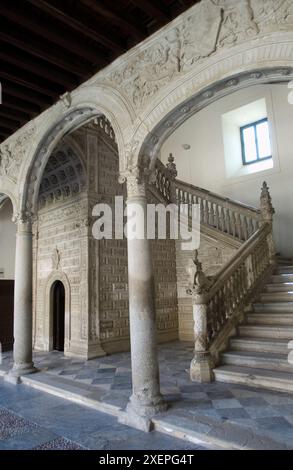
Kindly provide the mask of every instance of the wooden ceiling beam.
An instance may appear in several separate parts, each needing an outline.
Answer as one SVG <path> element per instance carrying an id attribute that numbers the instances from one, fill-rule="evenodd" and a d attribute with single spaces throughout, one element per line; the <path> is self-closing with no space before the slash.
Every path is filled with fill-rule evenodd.
<path id="1" fill-rule="evenodd" d="M 49 80 L 53 81 L 67 88 L 75 87 L 78 83 L 74 75 L 66 72 L 61 69 L 55 67 L 55 65 L 53 69 L 51 64 L 40 60 L 36 61 L 34 57 L 6 43 L 2 43 L 0 46 L 0 60 L 7 62 L 23 70 L 29 71 L 35 74 L 41 78 L 45 78 Z"/>
<path id="2" fill-rule="evenodd" d="M 67 31 L 61 31 L 56 23 L 51 25 L 43 21 L 41 18 L 29 11 L 28 4 L 23 9 L 23 1 L 14 0 L 13 5 L 10 0 L 1 0 L 1 16 L 6 18 L 31 32 L 38 35 L 46 40 L 51 42 L 59 47 L 73 52 L 77 56 L 85 59 L 91 63 L 103 65 L 106 64 L 107 56 L 103 55 L 102 51 L 96 50 L 85 42 L 79 39 L 77 39 Z"/>
<path id="3" fill-rule="evenodd" d="M 32 91 L 26 87 L 21 86 L 14 83 L 10 81 L 1 81 L 2 87 L 2 94 L 7 94 L 16 97 L 29 100 L 30 102 L 38 104 L 42 107 L 46 107 L 52 105 L 53 101 L 51 97 L 37 92 L 36 91 Z"/>
<path id="4" fill-rule="evenodd" d="M 89 76 L 94 73 L 93 69 L 90 64 L 85 64 L 84 61 L 73 58 L 71 54 L 67 52 L 62 53 L 59 48 L 52 48 L 52 45 L 45 43 L 44 41 L 40 42 L 38 37 L 32 33 L 29 35 L 23 32 L 18 28 L 16 28 L 6 20 L 3 20 L 0 16 L 0 39 L 3 41 L 42 59 L 47 61 L 65 70 L 73 73 L 83 79 L 85 75 Z"/>
<path id="5" fill-rule="evenodd" d="M 11 135 L 13 132 L 10 131 L 12 130 L 4 126 L 0 126 L 0 132 L 1 136 L 3 134 L 7 136 Z"/>
<path id="6" fill-rule="evenodd" d="M 170 16 L 166 10 L 157 2 L 155 2 L 151 0 L 131 0 L 131 3 L 138 8 L 146 13 L 150 16 L 154 18 L 159 25 L 164 25 L 170 21 Z"/>
<path id="7" fill-rule="evenodd" d="M 15 110 L 18 110 L 29 115 L 30 119 L 41 112 L 41 108 L 40 107 L 25 100 L 24 100 L 6 95 L 3 99 L 3 104 L 10 109 L 11 108 Z"/>
<path id="8" fill-rule="evenodd" d="M 5 117 L 1 117 L 0 115 L 0 126 L 3 126 L 13 130 L 16 128 L 20 127 L 21 123 L 7 118 Z"/>
<path id="9" fill-rule="evenodd" d="M 91 39 L 118 54 L 124 53 L 127 49 L 126 41 L 124 44 L 123 39 L 114 34 L 106 34 L 97 27 L 91 17 L 84 18 L 84 22 L 72 16 L 69 12 L 64 9 L 64 5 L 60 3 L 60 0 L 54 4 L 50 4 L 44 0 L 27 0 L 27 1 L 56 19 L 61 21 L 79 33 Z"/>
<path id="10" fill-rule="evenodd" d="M 0 106 L 0 116 L 5 117 L 7 117 L 15 120 L 21 123 L 22 124 L 30 120 L 30 118 L 29 114 L 13 109 L 7 107 L 2 104 Z"/>
<path id="11" fill-rule="evenodd" d="M 8 64 L 1 62 L 0 75 L 1 78 L 23 86 L 31 90 L 34 90 L 49 97 L 54 98 L 64 91 L 64 89 L 60 87 L 56 87 L 56 83 L 55 85 L 54 82 L 48 82 L 37 78 L 33 75 L 27 72 L 23 72 L 19 75 L 19 70 Z"/>
<path id="12" fill-rule="evenodd" d="M 145 39 L 147 35 L 147 31 L 145 29 L 143 25 L 139 26 L 137 21 L 132 20 L 131 15 L 125 15 L 121 12 L 115 11 L 112 5 L 110 6 L 109 2 L 107 4 L 100 0 L 97 2 L 94 0 L 81 0 L 81 2 L 94 12 L 108 20 L 115 25 L 121 28 L 126 34 L 134 36 L 139 40 Z"/>

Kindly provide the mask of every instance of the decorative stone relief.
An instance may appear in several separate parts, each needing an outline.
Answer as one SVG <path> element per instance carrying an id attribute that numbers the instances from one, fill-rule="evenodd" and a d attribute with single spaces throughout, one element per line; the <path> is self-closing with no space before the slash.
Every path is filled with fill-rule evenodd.
<path id="1" fill-rule="evenodd" d="M 116 70 L 109 75 L 106 80 L 119 89 L 128 97 L 136 110 L 141 109 L 163 87 L 167 85 L 175 78 L 187 72 L 195 65 L 222 48 L 231 46 L 254 38 L 271 30 L 288 29 L 293 23 L 293 6 L 290 0 L 203 0 L 194 7 L 192 14 L 170 30 L 152 46 L 139 52 L 120 69 Z"/>
<path id="2" fill-rule="evenodd" d="M 52 255 L 52 269 L 54 270 L 58 270 L 59 268 L 61 258 L 60 253 L 57 248 L 55 248 Z"/>
<path id="3" fill-rule="evenodd" d="M 18 134 L 16 138 L 10 143 L 0 147 L 0 176 L 6 176 L 12 180 L 12 181 L 16 182 L 18 177 L 20 167 L 25 158 L 32 138 L 35 132 L 35 128 L 36 127 L 32 126 L 27 128 L 22 132 Z"/>

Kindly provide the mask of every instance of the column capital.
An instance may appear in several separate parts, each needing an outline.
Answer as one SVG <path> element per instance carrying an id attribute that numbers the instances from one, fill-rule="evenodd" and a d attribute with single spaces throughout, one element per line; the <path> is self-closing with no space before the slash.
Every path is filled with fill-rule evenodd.
<path id="1" fill-rule="evenodd" d="M 16 223 L 18 227 L 18 231 L 31 232 L 32 230 L 32 225 L 35 219 L 33 214 L 31 212 L 27 211 L 21 211 L 19 212 L 14 214 L 12 220 L 12 221 Z"/>
<path id="2" fill-rule="evenodd" d="M 137 166 L 127 170 L 124 172 L 120 173 L 118 182 L 122 184 L 126 182 L 128 199 L 134 197 L 146 197 L 146 190 L 150 175 L 150 171 L 148 169 Z"/>

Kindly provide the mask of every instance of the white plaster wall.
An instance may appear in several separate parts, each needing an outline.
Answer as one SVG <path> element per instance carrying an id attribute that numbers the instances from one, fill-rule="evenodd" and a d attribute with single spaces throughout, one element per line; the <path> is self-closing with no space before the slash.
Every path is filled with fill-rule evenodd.
<path id="1" fill-rule="evenodd" d="M 170 151 L 174 154 L 178 170 L 178 178 L 182 180 L 240 201 L 247 204 L 259 207 L 260 188 L 264 180 L 268 182 L 271 192 L 273 203 L 276 210 L 275 223 L 275 238 L 278 250 L 283 255 L 293 256 L 293 117 L 293 106 L 288 103 L 288 87 L 284 84 L 277 84 L 273 85 L 261 85 L 241 90 L 219 100 L 202 110 L 187 121 L 170 136 L 161 149 L 161 160 L 166 163 Z M 265 97 L 268 117 L 272 124 L 272 131 L 274 168 L 253 174 L 234 177 L 228 177 L 226 171 L 222 122 L 222 115 L 239 107 Z M 191 146 L 190 150 L 185 150 L 181 147 L 184 143 Z"/>
<path id="2" fill-rule="evenodd" d="M 0 271 L 4 270 L 4 279 L 9 280 L 13 280 L 15 267 L 14 265 L 15 261 L 15 254 L 16 232 L 16 224 L 12 222 L 13 209 L 10 200 L 7 200 L 4 205 L 0 211 Z"/>

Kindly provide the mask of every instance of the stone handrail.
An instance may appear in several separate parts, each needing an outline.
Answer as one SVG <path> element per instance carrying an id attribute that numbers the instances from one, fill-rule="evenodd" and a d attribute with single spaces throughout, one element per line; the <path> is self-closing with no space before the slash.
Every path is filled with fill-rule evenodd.
<path id="1" fill-rule="evenodd" d="M 219 273 L 215 278 L 213 284 L 209 290 L 206 301 L 208 314 L 207 335 L 207 343 L 210 345 L 220 332 L 227 320 L 231 318 L 236 310 L 246 305 L 250 295 L 255 289 L 263 275 L 271 265 L 270 242 L 271 228 L 269 224 L 265 224 L 237 251 L 235 255 Z"/>
<path id="2" fill-rule="evenodd" d="M 242 242 L 248 240 L 251 235 L 259 229 L 261 216 L 260 211 L 256 209 L 241 203 L 184 182 L 174 178 L 177 174 L 176 168 L 173 157 L 171 155 L 166 167 L 159 159 L 156 164 L 155 175 L 155 187 L 168 203 L 177 203 L 180 207 L 184 204 L 190 207 L 194 204 L 200 205 L 201 223 L 212 228 L 220 231 L 237 239 Z"/>
<path id="3" fill-rule="evenodd" d="M 226 264 L 211 281 L 205 276 L 196 250 L 194 262 L 195 270 L 193 285 L 186 291 L 193 297 L 193 307 L 195 346 L 194 358 L 191 363 L 190 373 L 192 381 L 200 381 L 207 382 L 213 380 L 213 369 L 221 347 L 221 342 L 226 342 L 233 329 L 241 320 L 245 307 L 250 303 L 257 291 L 273 268 L 275 263 L 275 250 L 273 238 L 273 218 L 274 210 L 272 206 L 270 194 L 266 182 L 262 188 L 261 198 L 260 219 L 261 225 L 237 251 L 235 255 Z"/>

